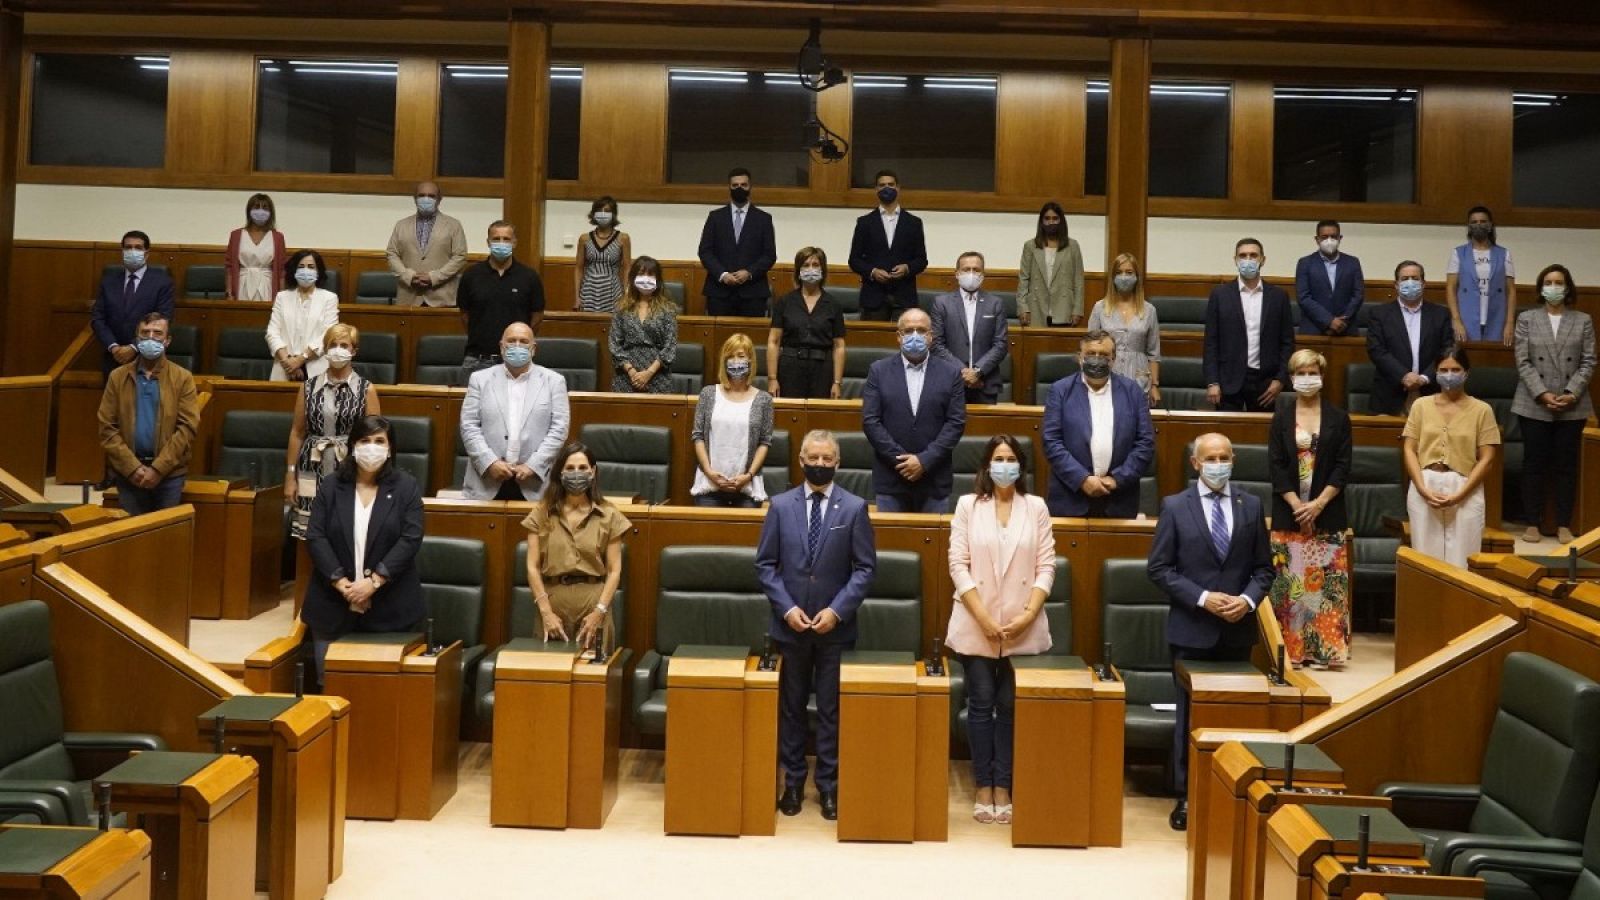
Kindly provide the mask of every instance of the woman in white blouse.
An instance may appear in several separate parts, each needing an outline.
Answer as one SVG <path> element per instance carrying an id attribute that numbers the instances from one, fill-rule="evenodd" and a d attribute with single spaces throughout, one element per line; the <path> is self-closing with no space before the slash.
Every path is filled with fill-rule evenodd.
<path id="1" fill-rule="evenodd" d="M 273 298 L 281 284 L 286 255 L 284 235 L 276 228 L 275 207 L 269 195 L 257 192 L 248 199 L 246 209 L 246 224 L 230 233 L 225 257 L 226 299 L 266 302 Z"/>
<path id="2" fill-rule="evenodd" d="M 326 282 L 326 268 L 322 256 L 314 250 L 300 250 L 291 257 L 285 270 L 296 287 L 277 293 L 266 331 L 266 339 L 274 360 L 271 381 L 304 381 L 325 371 L 328 362 L 323 358 L 323 341 L 328 329 L 338 323 L 338 296 L 320 287 Z"/>
<path id="3" fill-rule="evenodd" d="M 721 348 L 717 384 L 704 387 L 697 403 L 692 439 L 698 466 L 690 493 L 696 506 L 754 508 L 767 500 L 761 473 L 770 446 L 774 418 L 772 396 L 752 384 L 754 365 L 753 342 L 742 333 L 730 336 Z"/>

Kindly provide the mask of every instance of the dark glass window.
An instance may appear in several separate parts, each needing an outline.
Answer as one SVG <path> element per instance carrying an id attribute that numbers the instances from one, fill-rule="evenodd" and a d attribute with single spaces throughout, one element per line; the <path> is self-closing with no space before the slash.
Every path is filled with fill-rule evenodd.
<path id="1" fill-rule="evenodd" d="M 809 186 L 808 120 L 812 114 L 813 94 L 800 86 L 795 73 L 675 68 L 669 70 L 667 180 L 672 183 L 726 184 L 728 170 L 740 166 L 751 169 L 754 185 Z"/>
<path id="2" fill-rule="evenodd" d="M 262 59 L 258 66 L 256 169 L 262 171 L 385 175 L 392 174 L 395 134 L 397 63 L 392 61 L 352 60 Z"/>
<path id="3" fill-rule="evenodd" d="M 1274 90 L 1274 198 L 1285 200 L 1406 203 L 1415 202 L 1417 90 L 1408 88 L 1304 86 L 1277 86 Z"/>
<path id="4" fill-rule="evenodd" d="M 1103 196 L 1106 192 L 1108 153 L 1107 149 L 1108 141 L 1110 85 L 1107 79 L 1089 79 L 1086 85 L 1085 180 L 1084 192 L 1086 196 Z"/>
<path id="5" fill-rule="evenodd" d="M 1152 82 L 1150 104 L 1149 195 L 1154 196 L 1209 198 L 1226 198 L 1228 194 L 1232 88 L 1230 84 L 1210 84 L 1176 81 Z"/>
<path id="6" fill-rule="evenodd" d="M 1600 208 L 1600 94 L 1552 93 L 1519 93 L 1514 93 L 1513 170 L 1514 203 L 1523 206 Z"/>
<path id="7" fill-rule="evenodd" d="M 28 161 L 35 165 L 161 168 L 164 164 L 169 61 L 166 56 L 119 56 L 83 54 L 39 53 L 34 58 Z"/>
<path id="8" fill-rule="evenodd" d="M 440 83 L 439 174 L 444 176 L 503 178 L 508 67 L 503 64 L 449 63 L 442 65 Z M 548 147 L 548 178 L 555 180 L 577 180 L 578 140 L 582 77 L 582 68 L 559 66 L 550 68 Z"/>
<path id="9" fill-rule="evenodd" d="M 997 100 L 996 76 L 859 74 L 852 77 L 852 145 L 850 149 L 852 181 L 854 187 L 873 187 L 877 170 L 894 169 L 902 186 L 908 190 L 933 189 L 990 192 L 994 191 Z"/>

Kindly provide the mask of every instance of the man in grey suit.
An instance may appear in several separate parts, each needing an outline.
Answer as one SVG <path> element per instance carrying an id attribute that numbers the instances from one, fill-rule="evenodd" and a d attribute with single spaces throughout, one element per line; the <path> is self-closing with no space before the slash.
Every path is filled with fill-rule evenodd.
<path id="1" fill-rule="evenodd" d="M 460 434 L 468 460 L 462 491 L 469 500 L 536 500 L 544 488 L 552 461 L 566 440 L 571 415 L 565 379 L 559 374 L 531 362 L 536 343 L 530 326 L 518 321 L 505 328 L 499 348 L 503 364 L 477 371 L 471 376 L 461 415 Z"/>
<path id="2" fill-rule="evenodd" d="M 389 240 L 386 253 L 389 267 L 397 279 L 395 305 L 456 307 L 457 277 L 466 264 L 468 247 L 464 231 L 459 221 L 439 211 L 442 195 L 434 182 L 422 182 L 417 186 L 414 198 L 417 212 L 398 221 Z"/>
<path id="3" fill-rule="evenodd" d="M 983 255 L 976 251 L 966 251 L 957 260 L 958 291 L 938 295 L 934 300 L 931 311 L 933 354 L 959 366 L 966 389 L 966 403 L 995 404 L 1003 387 L 1000 368 L 1008 353 L 1008 325 L 1003 302 L 994 295 L 982 290 L 985 262 Z"/>

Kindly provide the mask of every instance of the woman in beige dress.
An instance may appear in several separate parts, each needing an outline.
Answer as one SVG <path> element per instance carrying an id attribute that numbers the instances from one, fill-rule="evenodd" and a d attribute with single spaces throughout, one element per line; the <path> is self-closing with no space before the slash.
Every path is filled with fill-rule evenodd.
<path id="1" fill-rule="evenodd" d="M 585 647 L 595 645 L 605 654 L 615 645 L 611 606 L 621 578 L 622 539 L 631 528 L 631 522 L 599 493 L 597 467 L 585 445 L 574 441 L 563 448 L 553 462 L 544 495 L 521 524 L 528 530 L 527 581 L 534 595 L 544 637 L 575 641 Z"/>

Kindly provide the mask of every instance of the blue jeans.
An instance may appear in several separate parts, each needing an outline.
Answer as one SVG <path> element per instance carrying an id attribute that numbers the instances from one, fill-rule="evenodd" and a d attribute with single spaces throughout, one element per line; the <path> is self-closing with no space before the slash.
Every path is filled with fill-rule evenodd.
<path id="1" fill-rule="evenodd" d="M 154 489 L 145 489 L 134 486 L 127 478 L 119 475 L 114 478 L 118 491 L 120 507 L 131 516 L 135 516 L 179 506 L 186 479 L 183 475 L 163 479 Z"/>
<path id="2" fill-rule="evenodd" d="M 740 492 L 713 491 L 705 494 L 695 495 L 692 499 L 693 506 L 707 508 L 755 508 L 759 505 L 752 497 Z"/>
<path id="3" fill-rule="evenodd" d="M 879 493 L 875 495 L 875 504 L 879 512 L 894 513 L 919 513 L 942 514 L 949 511 L 948 496 L 930 497 L 920 493 L 907 495 Z"/>
<path id="4" fill-rule="evenodd" d="M 975 785 L 980 788 L 989 787 L 1011 789 L 1014 738 L 1013 727 L 1015 696 L 1014 670 L 1009 659 L 959 655 L 965 671 L 968 718 L 967 728 Z"/>

